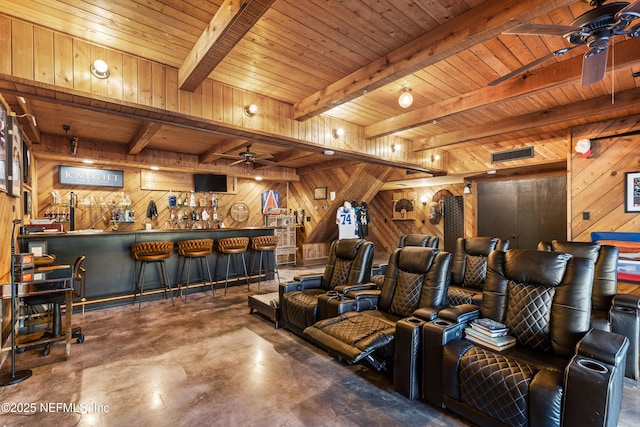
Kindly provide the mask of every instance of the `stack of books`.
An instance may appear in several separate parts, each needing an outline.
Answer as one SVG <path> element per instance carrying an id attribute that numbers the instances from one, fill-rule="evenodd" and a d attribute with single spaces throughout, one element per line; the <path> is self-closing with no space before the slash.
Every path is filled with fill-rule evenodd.
<path id="1" fill-rule="evenodd" d="M 515 345 L 515 337 L 508 335 L 509 329 L 503 324 L 488 318 L 474 319 L 465 329 L 465 337 L 471 341 L 497 351 L 501 351 L 509 348 Z"/>

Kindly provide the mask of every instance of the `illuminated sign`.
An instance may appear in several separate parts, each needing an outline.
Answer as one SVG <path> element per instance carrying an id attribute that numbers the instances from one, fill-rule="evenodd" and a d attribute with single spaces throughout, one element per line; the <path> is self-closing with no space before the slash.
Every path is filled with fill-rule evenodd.
<path id="1" fill-rule="evenodd" d="M 123 170 L 109 170 L 90 168 L 66 166 L 59 166 L 59 183 L 67 185 L 97 186 L 106 187 L 114 187 L 123 188 Z"/>

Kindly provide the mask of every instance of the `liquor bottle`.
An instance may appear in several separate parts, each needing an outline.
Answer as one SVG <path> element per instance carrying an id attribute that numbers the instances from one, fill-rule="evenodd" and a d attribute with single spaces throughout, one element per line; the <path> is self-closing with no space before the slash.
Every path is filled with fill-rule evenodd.
<path id="1" fill-rule="evenodd" d="M 189 203 L 190 207 L 195 207 L 196 205 L 196 201 L 195 194 L 194 190 L 191 190 L 190 198 L 189 199 Z"/>
<path id="2" fill-rule="evenodd" d="M 177 206 L 182 206 L 183 203 L 182 198 L 182 194 L 179 194 L 177 200 Z"/>

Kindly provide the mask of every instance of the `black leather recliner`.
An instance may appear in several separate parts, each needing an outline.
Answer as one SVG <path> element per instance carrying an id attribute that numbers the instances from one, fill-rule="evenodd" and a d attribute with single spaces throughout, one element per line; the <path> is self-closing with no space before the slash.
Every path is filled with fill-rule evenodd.
<path id="1" fill-rule="evenodd" d="M 504 251 L 508 249 L 510 244 L 509 240 L 503 240 L 496 237 L 469 237 L 465 238 L 458 238 L 456 242 L 456 248 L 453 255 L 452 270 L 452 279 L 448 293 L 448 305 L 452 305 L 473 304 L 480 305 L 483 286 L 486 278 L 487 268 L 487 258 L 492 251 L 497 250 Z"/>
<path id="2" fill-rule="evenodd" d="M 323 275 L 311 274 L 296 276 L 293 281 L 280 283 L 279 288 L 281 320 L 286 328 L 300 335 L 305 328 L 314 324 L 317 319 L 317 305 L 319 296 L 330 291 L 344 293 L 352 289 L 367 289 L 375 286 L 369 282 L 374 254 L 374 243 L 361 239 L 341 239 L 333 242 L 329 251 L 328 261 Z"/>
<path id="3" fill-rule="evenodd" d="M 435 236 L 419 234 L 408 234 L 400 236 L 397 247 L 400 248 L 407 246 L 425 247 L 438 248 L 439 242 L 439 238 Z M 373 267 L 375 272 L 370 279 L 378 286 L 381 286 L 388 266 L 388 264 L 379 264 Z"/>
<path id="4" fill-rule="evenodd" d="M 610 245 L 602 245 L 596 242 L 578 242 L 553 240 L 552 242 L 539 242 L 538 250 L 562 252 L 569 253 L 577 257 L 585 257 L 593 260 L 595 264 L 592 297 L 591 326 L 597 329 L 614 332 L 626 336 L 629 340 L 629 346 L 625 374 L 629 378 L 640 380 L 640 296 L 627 294 L 617 294 L 617 276 L 618 248 Z"/>
<path id="5" fill-rule="evenodd" d="M 438 307 L 445 305 L 451 258 L 451 254 L 433 248 L 405 247 L 394 249 L 390 257 L 388 269 L 381 289 L 354 291 L 349 292 L 346 299 L 336 299 L 332 301 L 338 308 L 339 315 L 318 322 L 304 330 L 305 336 L 327 349 L 330 354 L 351 363 L 366 359 L 378 370 L 385 368 L 387 362 L 394 357 L 394 340 L 397 321 L 412 315 L 414 311 L 420 308 L 437 312 Z"/>
<path id="6" fill-rule="evenodd" d="M 495 251 L 489 255 L 487 276 L 480 311 L 473 305 L 454 307 L 440 311 L 438 319 L 424 325 L 423 389 L 425 400 L 446 407 L 480 425 L 489 426 L 507 425 L 530 426 L 615 426 L 620 413 L 625 362 L 628 340 L 624 336 L 590 328 L 590 309 L 594 264 L 592 260 L 563 253 L 528 250 L 508 250 L 507 252 Z M 501 352 L 473 343 L 462 336 L 464 328 L 474 312 L 484 318 L 489 318 L 505 324 L 516 339 L 516 346 Z"/>

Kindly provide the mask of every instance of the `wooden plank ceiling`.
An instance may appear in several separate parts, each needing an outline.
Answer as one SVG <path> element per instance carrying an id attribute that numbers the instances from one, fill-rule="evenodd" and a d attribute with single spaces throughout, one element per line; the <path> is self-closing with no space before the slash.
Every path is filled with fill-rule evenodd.
<path id="1" fill-rule="evenodd" d="M 291 104 L 294 117 L 300 121 L 322 114 L 362 126 L 367 139 L 391 134 L 413 141 L 414 151 L 437 147 L 444 150 L 462 143 L 488 143 L 505 139 L 529 138 L 565 132 L 574 125 L 640 113 L 640 41 L 621 34 L 612 39 L 615 68 L 603 80 L 583 88 L 580 82 L 584 45 L 492 88 L 487 83 L 569 44 L 563 37 L 502 34 L 520 22 L 567 25 L 592 7 L 582 1 L 568 0 L 377 0 L 326 1 L 322 0 L 247 0 L 243 2 L 187 0 L 23 0 L 3 3 L 1 14 L 32 23 L 82 40 L 179 69 L 180 87 L 190 91 L 208 76 L 218 82 Z M 220 155 L 237 156 L 247 141 L 169 126 L 143 126 L 144 118 L 116 116 L 71 105 L 56 105 L 41 99 L 27 100 L 28 106 L 18 104 L 16 93 L 4 96 L 16 111 L 35 114 L 39 126 L 36 130 L 26 119 L 22 124 L 31 131 L 64 136 L 61 118 L 66 118 L 83 138 L 127 144 L 132 155 L 148 148 L 200 155 L 201 161 L 212 161 Z M 327 159 L 319 154 L 254 141 L 251 149 L 281 166 L 303 170 Z M 397 105 L 401 88 L 410 88 L 415 101 L 407 110 Z M 602 107 L 616 93 L 615 104 Z"/>

